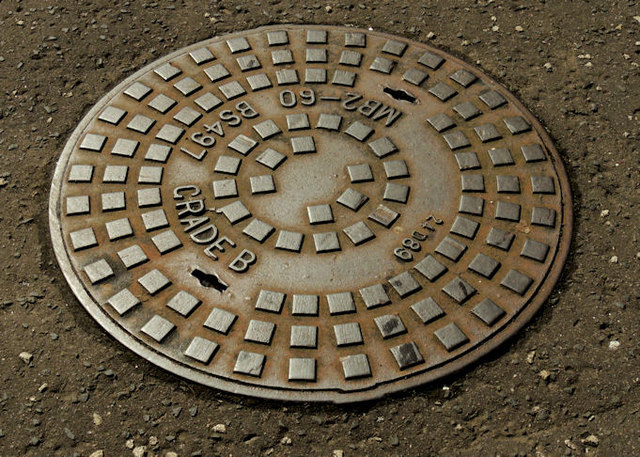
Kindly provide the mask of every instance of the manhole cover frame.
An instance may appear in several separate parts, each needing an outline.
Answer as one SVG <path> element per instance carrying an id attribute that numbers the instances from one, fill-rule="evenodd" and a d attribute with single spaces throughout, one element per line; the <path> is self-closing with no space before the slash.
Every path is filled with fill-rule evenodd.
<path id="1" fill-rule="evenodd" d="M 297 390 L 285 391 L 281 389 L 259 386 L 212 376 L 171 359 L 143 343 L 124 329 L 104 312 L 91 296 L 72 266 L 69 253 L 65 248 L 60 217 L 61 205 L 60 201 L 62 184 L 67 163 L 85 129 L 100 113 L 112 98 L 152 69 L 177 57 L 198 49 L 211 40 L 221 41 L 256 33 L 280 30 L 292 31 L 303 27 L 307 30 L 334 30 L 346 32 L 359 32 L 391 40 L 400 39 L 441 55 L 463 68 L 481 70 L 442 50 L 401 36 L 361 29 L 326 25 L 300 25 L 282 24 L 261 27 L 211 38 L 180 49 L 145 66 L 119 83 L 109 91 L 86 113 L 69 138 L 61 155 L 58 160 L 52 182 L 49 203 L 50 231 L 54 252 L 64 276 L 78 300 L 94 319 L 113 337 L 132 351 L 156 365 L 181 377 L 228 392 L 270 399 L 298 401 L 329 401 L 337 403 L 350 403 L 378 398 L 387 394 L 422 385 L 455 373 L 472 364 L 518 333 L 527 322 L 534 316 L 550 295 L 562 273 L 569 251 L 573 229 L 573 218 L 571 188 L 563 162 L 547 132 L 534 115 L 500 83 L 482 71 L 482 79 L 501 88 L 501 94 L 518 110 L 524 114 L 546 149 L 553 164 L 560 187 L 559 192 L 562 197 L 558 248 L 545 279 L 540 284 L 533 297 L 505 327 L 487 340 L 455 359 L 448 360 L 445 365 L 421 374 L 394 381 L 386 385 L 376 385 L 371 389 L 344 394 L 336 391 L 325 392 Z"/>

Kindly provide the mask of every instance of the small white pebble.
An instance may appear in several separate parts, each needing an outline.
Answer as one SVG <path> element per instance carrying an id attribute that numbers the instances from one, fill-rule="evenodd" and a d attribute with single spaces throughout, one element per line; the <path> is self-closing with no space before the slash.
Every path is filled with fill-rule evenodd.
<path id="1" fill-rule="evenodd" d="M 609 342 L 608 348 L 611 350 L 615 350 L 619 348 L 620 346 L 620 342 L 616 340 L 613 340 Z"/>
<path id="2" fill-rule="evenodd" d="M 605 217 L 609 216 L 610 212 L 608 209 L 604 209 L 606 210 L 602 210 L 600 214 L 601 217 Z"/>
<path id="3" fill-rule="evenodd" d="M 145 457 L 147 454 L 147 450 L 146 446 L 137 446 L 139 447 L 135 447 L 132 452 L 134 457 Z"/>
<path id="4" fill-rule="evenodd" d="M 498 32 L 499 30 L 499 26 L 495 25 L 493 26 L 492 26 L 491 30 L 494 32 Z"/>
<path id="5" fill-rule="evenodd" d="M 28 364 L 32 361 L 33 357 L 33 356 L 31 353 L 27 352 L 21 352 L 18 356 L 24 363 Z"/>
<path id="6" fill-rule="evenodd" d="M 98 426 L 102 424 L 103 420 L 101 416 L 97 413 L 93 413 L 92 418 L 94 425 Z"/>
<path id="7" fill-rule="evenodd" d="M 283 445 L 287 445 L 287 446 L 292 444 L 292 441 L 290 437 L 286 436 L 282 438 L 280 442 Z"/>
<path id="8" fill-rule="evenodd" d="M 618 262 L 618 257 L 616 256 L 612 256 L 609 261 L 609 262 L 613 264 L 617 264 Z"/>
<path id="9" fill-rule="evenodd" d="M 518 26 L 515 27 L 515 31 L 518 32 L 523 32 L 524 30 L 524 28 L 523 27 L 518 25 Z"/>
<path id="10" fill-rule="evenodd" d="M 220 424 L 222 423 L 214 425 L 213 430 L 215 433 L 219 433 L 223 434 L 226 433 L 226 428 L 225 424 Z"/>

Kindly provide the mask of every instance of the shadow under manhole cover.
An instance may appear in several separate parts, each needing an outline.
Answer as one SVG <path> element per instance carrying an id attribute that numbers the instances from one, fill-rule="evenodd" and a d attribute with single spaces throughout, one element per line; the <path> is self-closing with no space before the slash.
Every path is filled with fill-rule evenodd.
<path id="1" fill-rule="evenodd" d="M 111 335 L 144 358 L 180 376 L 227 391 L 277 399 L 345 402 L 369 399 L 437 379 L 471 363 L 521 328 L 549 295 L 567 255 L 571 229 L 570 189 L 559 156 L 541 126 L 511 94 L 477 69 L 441 51 L 403 38 L 350 28 L 307 26 L 275 26 L 214 38 L 172 54 L 140 70 L 108 93 L 84 118 L 69 140 L 56 169 L 50 201 L 51 232 L 57 257 L 68 282 L 86 309 Z"/>

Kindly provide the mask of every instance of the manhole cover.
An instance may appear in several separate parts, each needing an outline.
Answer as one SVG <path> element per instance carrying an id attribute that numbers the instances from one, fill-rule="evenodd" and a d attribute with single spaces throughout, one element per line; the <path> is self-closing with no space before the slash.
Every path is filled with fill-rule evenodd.
<path id="1" fill-rule="evenodd" d="M 115 338 L 145 358 L 178 375 L 231 392 L 279 399 L 345 402 L 368 399 L 442 377 L 474 361 L 522 327 L 548 296 L 567 255 L 571 228 L 570 190 L 560 159 L 544 130 L 513 96 L 480 71 L 443 52 L 403 38 L 350 28 L 305 26 L 276 26 L 215 38 L 181 50 L 147 66 L 109 92 L 82 121 L 69 140 L 56 169 L 50 203 L 52 237 L 57 257 L 74 292 L 92 316 Z"/>

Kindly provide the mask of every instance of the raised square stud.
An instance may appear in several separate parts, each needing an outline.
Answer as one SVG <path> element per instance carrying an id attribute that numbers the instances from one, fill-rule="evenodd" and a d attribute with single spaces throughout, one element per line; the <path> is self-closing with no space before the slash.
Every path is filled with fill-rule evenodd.
<path id="1" fill-rule="evenodd" d="M 316 128 L 335 131 L 339 130 L 342 121 L 342 117 L 338 115 L 328 114 L 323 113 L 319 116 Z"/>
<path id="2" fill-rule="evenodd" d="M 208 364 L 217 350 L 219 346 L 217 343 L 201 337 L 195 336 L 187 348 L 184 353 L 186 356 L 204 364 Z"/>
<path id="3" fill-rule="evenodd" d="M 348 188 L 338 197 L 337 202 L 346 207 L 352 210 L 357 212 L 369 199 L 367 196 L 352 188 Z"/>
<path id="4" fill-rule="evenodd" d="M 422 260 L 415 265 L 413 268 L 430 281 L 433 282 L 435 281 L 447 271 L 447 267 L 442 264 L 431 255 L 429 254 Z"/>
<path id="5" fill-rule="evenodd" d="M 469 339 L 455 323 L 451 323 L 446 326 L 439 329 L 434 332 L 435 335 L 447 351 L 452 351 L 461 346 L 467 343 Z"/>
<path id="6" fill-rule="evenodd" d="M 270 322 L 266 322 L 257 320 L 251 320 L 247 329 L 244 339 L 247 341 L 268 345 L 271 343 L 272 338 L 275 331 L 276 325 Z"/>
<path id="7" fill-rule="evenodd" d="M 507 274 L 503 279 L 500 284 L 505 287 L 522 296 L 525 294 L 533 282 L 533 279 L 520 272 L 516 270 L 512 269 Z"/>
<path id="8" fill-rule="evenodd" d="M 149 261 L 147 256 L 139 245 L 134 245 L 127 248 L 118 251 L 118 256 L 128 270 L 129 269 L 135 267 Z"/>
<path id="9" fill-rule="evenodd" d="M 74 251 L 78 251 L 84 249 L 90 248 L 98 245 L 98 244 L 93 228 L 89 227 L 89 228 L 78 230 L 70 233 L 69 235 Z"/>
<path id="10" fill-rule="evenodd" d="M 153 236 L 151 240 L 161 254 L 163 255 L 175 250 L 182 246 L 182 244 L 177 236 L 172 230 L 168 230 L 157 235 Z"/>
<path id="11" fill-rule="evenodd" d="M 122 218 L 116 220 L 107 222 L 105 225 L 109 239 L 112 241 L 131 236 L 133 235 L 133 230 L 131 226 L 130 222 L 128 218 Z"/>
<path id="12" fill-rule="evenodd" d="M 488 326 L 492 326 L 505 315 L 505 311 L 499 307 L 492 301 L 489 299 L 483 299 L 480 303 L 473 308 L 471 312 Z"/>
<path id="13" fill-rule="evenodd" d="M 257 219 L 253 219 L 243 230 L 243 233 L 261 243 L 265 241 L 275 230 L 274 227 L 264 222 Z"/>
<path id="14" fill-rule="evenodd" d="M 406 333 L 407 330 L 402 321 L 397 315 L 387 314 L 389 315 L 384 315 L 374 318 L 375 323 L 384 339 L 390 338 L 401 334 Z"/>
<path id="15" fill-rule="evenodd" d="M 479 253 L 470 263 L 468 269 L 476 273 L 489 279 L 491 279 L 499 268 L 500 267 L 500 263 L 494 259 L 484 254 Z"/>
<path id="16" fill-rule="evenodd" d="M 388 161 L 383 163 L 385 173 L 388 179 L 393 179 L 404 178 L 409 176 L 409 174 L 406 162 L 403 160 L 394 160 L 392 161 Z"/>
<path id="17" fill-rule="evenodd" d="M 377 209 L 368 216 L 368 218 L 387 228 L 391 227 L 400 215 L 396 212 L 392 210 L 384 205 L 379 205 Z"/>
<path id="18" fill-rule="evenodd" d="M 290 346 L 297 348 L 317 348 L 317 330 L 318 330 L 316 326 L 302 325 L 292 325 L 291 327 Z"/>
<path id="19" fill-rule="evenodd" d="M 228 334 L 237 317 L 236 315 L 225 310 L 217 308 L 213 308 L 203 325 L 203 326 L 207 328 L 223 334 Z"/>
<path id="20" fill-rule="evenodd" d="M 139 145 L 139 142 L 134 140 L 120 138 L 116 140 L 116 142 L 111 150 L 111 154 L 120 156 L 129 157 L 133 157 Z"/>
<path id="21" fill-rule="evenodd" d="M 123 315 L 141 303 L 140 300 L 127 289 L 123 289 L 108 299 L 107 303 L 113 307 L 118 313 L 121 317 Z"/>
<path id="22" fill-rule="evenodd" d="M 304 315 L 317 316 L 319 307 L 319 297 L 314 295 L 293 295 L 292 312 L 293 315 Z"/>
<path id="23" fill-rule="evenodd" d="M 161 113 L 164 114 L 173 108 L 177 103 L 175 100 L 163 94 L 159 94 L 149 102 L 148 106 Z"/>
<path id="24" fill-rule="evenodd" d="M 376 284 L 371 286 L 366 287 L 359 290 L 361 296 L 364 301 L 366 307 L 370 309 L 389 304 L 391 301 L 388 296 L 382 284 Z"/>
<path id="25" fill-rule="evenodd" d="M 172 283 L 163 273 L 156 269 L 153 269 L 138 279 L 138 281 L 140 284 L 149 294 L 154 295 L 161 291 L 167 287 Z"/>
<path id="26" fill-rule="evenodd" d="M 437 304 L 433 298 L 429 297 L 418 302 L 411 306 L 411 309 L 415 312 L 418 317 L 425 325 L 430 323 L 444 316 L 445 314 L 441 307 Z"/>
<path id="27" fill-rule="evenodd" d="M 286 116 L 287 126 L 288 130 L 297 130 L 306 129 L 310 128 L 310 125 L 308 115 L 305 113 L 298 113 L 296 114 L 290 114 Z"/>
<path id="28" fill-rule="evenodd" d="M 90 202 L 89 197 L 85 195 L 86 196 L 75 196 L 66 198 L 66 216 L 76 215 L 87 214 L 90 212 Z"/>
<path id="29" fill-rule="evenodd" d="M 531 219 L 531 223 L 535 225 L 550 227 L 555 227 L 556 215 L 556 211 L 550 208 L 540 207 L 534 207 L 532 211 Z"/>
<path id="30" fill-rule="evenodd" d="M 476 234 L 479 227 L 479 223 L 468 218 L 461 216 L 457 216 L 450 230 L 450 232 L 464 237 L 470 239 L 474 239 Z"/>
<path id="31" fill-rule="evenodd" d="M 265 290 L 261 290 L 257 299 L 255 308 L 259 310 L 276 313 L 280 313 L 285 299 L 285 294 L 283 293 Z"/>
<path id="32" fill-rule="evenodd" d="M 272 175 L 263 175 L 261 176 L 254 176 L 250 177 L 250 182 L 251 190 L 252 194 L 259 194 L 272 193 L 276 191 L 274 180 Z"/>
<path id="33" fill-rule="evenodd" d="M 356 311 L 355 303 L 351 292 L 343 292 L 341 293 L 336 293 L 327 295 L 327 299 L 329 308 L 330 315 L 335 315 L 348 313 L 352 313 Z"/>
<path id="34" fill-rule="evenodd" d="M 438 69 L 443 62 L 444 62 L 444 58 L 443 58 L 438 55 L 428 51 L 427 51 L 419 58 L 418 62 L 423 65 L 433 70 Z"/>
<path id="35" fill-rule="evenodd" d="M 273 170 L 274 170 L 288 157 L 273 149 L 268 148 L 257 157 L 256 161 L 262 165 Z"/>
<path id="36" fill-rule="evenodd" d="M 384 200 L 397 202 L 402 203 L 407 203 L 408 198 L 410 189 L 409 186 L 395 183 L 387 183 L 385 189 L 383 197 Z"/>
<path id="37" fill-rule="evenodd" d="M 311 382 L 316 380 L 316 360 L 312 358 L 290 358 L 289 360 L 288 381 L 307 381 Z"/>
<path id="38" fill-rule="evenodd" d="M 314 233 L 313 238 L 317 254 L 318 253 L 324 253 L 338 251 L 341 249 L 340 243 L 336 232 L 326 232 L 322 233 Z"/>
<path id="39" fill-rule="evenodd" d="M 422 289 L 421 285 L 418 283 L 408 271 L 406 271 L 398 275 L 389 279 L 389 282 L 391 285 L 400 296 L 402 299 Z"/>
<path id="40" fill-rule="evenodd" d="M 240 166 L 242 162 L 241 158 L 231 156 L 227 156 L 221 155 L 218 159 L 214 168 L 214 172 L 228 174 L 232 175 L 236 175 Z"/>
<path id="41" fill-rule="evenodd" d="M 424 363 L 424 359 L 417 346 L 414 342 L 409 342 L 391 348 L 390 351 L 396 360 L 398 367 L 402 370 Z"/>
<path id="42" fill-rule="evenodd" d="M 163 209 L 158 209 L 151 211 L 141 213 L 142 220 L 145 227 L 146 231 L 151 231 L 166 227 L 170 224 L 169 223 L 167 217 Z"/>
<path id="43" fill-rule="evenodd" d="M 394 143 L 387 137 L 383 137 L 375 140 L 368 143 L 368 145 L 376 156 L 379 158 L 383 158 L 393 153 L 398 151 L 398 150 Z"/>
<path id="44" fill-rule="evenodd" d="M 363 339 L 359 323 L 355 322 L 351 322 L 349 323 L 338 324 L 333 326 L 336 340 L 336 344 L 340 347 L 361 344 L 363 343 Z"/>
<path id="45" fill-rule="evenodd" d="M 172 150 L 170 146 L 158 144 L 150 144 L 145 155 L 145 160 L 158 162 L 165 163 L 167 160 Z"/>
<path id="46" fill-rule="evenodd" d="M 164 80 L 168 81 L 182 73 L 180 69 L 174 66 L 169 63 L 165 63 L 154 70 L 154 72 Z"/>
<path id="47" fill-rule="evenodd" d="M 213 94 L 208 92 L 193 100 L 197 105 L 207 113 L 218 107 L 223 104 L 222 100 Z"/>
<path id="48" fill-rule="evenodd" d="M 371 230 L 362 220 L 356 223 L 343 229 L 343 231 L 352 242 L 357 246 L 371 240 L 375 238 L 375 234 Z"/>
<path id="49" fill-rule="evenodd" d="M 315 153 L 316 151 L 315 143 L 313 137 L 308 136 L 306 137 L 297 137 L 291 138 L 291 143 L 292 149 L 294 154 L 298 154 Z"/>
<path id="50" fill-rule="evenodd" d="M 158 343 L 162 342 L 175 327 L 175 325 L 166 319 L 158 315 L 154 315 L 141 329 L 141 331 L 152 338 Z"/>
<path id="51" fill-rule="evenodd" d="M 332 210 L 330 205 L 326 204 L 322 204 L 320 205 L 315 205 L 307 207 L 307 211 L 310 224 L 320 224 L 333 222 L 334 221 Z"/>
<path id="52" fill-rule="evenodd" d="M 185 291 L 179 291 L 176 295 L 171 298 L 166 306 L 183 316 L 189 316 L 202 302 L 197 298 Z"/>
<path id="53" fill-rule="evenodd" d="M 238 197 L 238 192 L 237 187 L 235 179 L 225 179 L 223 180 L 219 180 L 213 181 L 213 188 L 214 198 L 218 199 L 227 198 Z"/>
<path id="54" fill-rule="evenodd" d="M 260 378 L 266 359 L 265 355 L 247 351 L 239 351 L 234 368 L 234 373 L 242 374 Z"/>
<path id="55" fill-rule="evenodd" d="M 484 176 L 480 174 L 461 174 L 461 186 L 463 192 L 485 192 Z"/>
<path id="56" fill-rule="evenodd" d="M 238 200 L 231 203 L 219 209 L 218 211 L 225 215 L 231 224 L 235 224 L 251 216 L 251 213 L 242 202 Z"/>
<path id="57" fill-rule="evenodd" d="M 278 233 L 278 237 L 276 243 L 276 249 L 285 250 L 295 252 L 300 252 L 304 237 L 305 236 L 301 233 L 294 232 L 290 231 L 282 230 Z"/>
<path id="58" fill-rule="evenodd" d="M 115 274 L 114 273 L 111 267 L 105 259 L 101 259 L 84 267 L 84 271 L 92 284 L 95 284 L 111 277 Z"/>
<path id="59" fill-rule="evenodd" d="M 456 277 L 449 282 L 442 290 L 459 304 L 463 304 L 476 293 L 476 289 L 472 286 L 466 281 L 460 277 Z"/>
<path id="60" fill-rule="evenodd" d="M 253 91 L 256 91 L 267 88 L 272 87 L 272 83 L 266 74 L 262 73 L 260 74 L 252 75 L 247 77 L 247 81 Z"/>
<path id="61" fill-rule="evenodd" d="M 374 129 L 358 121 L 353 122 L 345 131 L 346 134 L 360 141 L 365 141 L 374 131 Z"/>
<path id="62" fill-rule="evenodd" d="M 341 360 L 344 375 L 346 380 L 356 379 L 360 378 L 369 377 L 372 375 L 367 355 L 365 354 L 356 354 L 347 356 Z"/>

